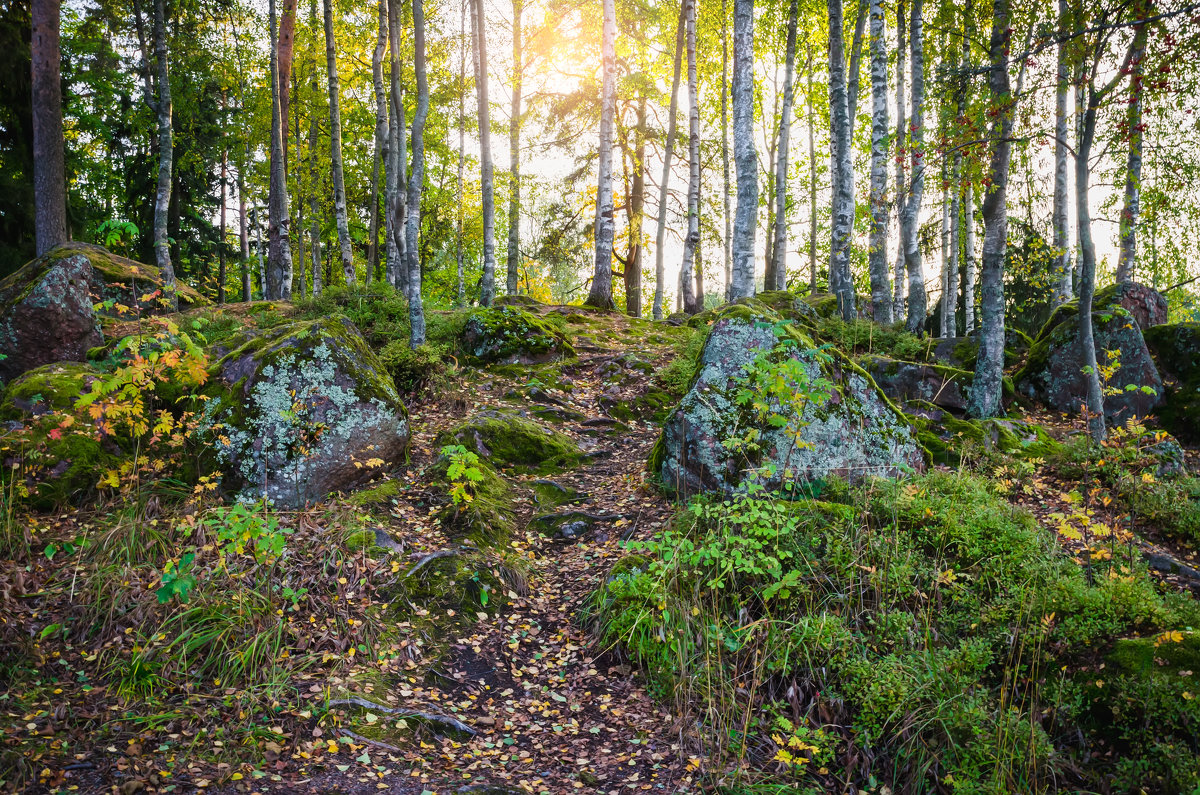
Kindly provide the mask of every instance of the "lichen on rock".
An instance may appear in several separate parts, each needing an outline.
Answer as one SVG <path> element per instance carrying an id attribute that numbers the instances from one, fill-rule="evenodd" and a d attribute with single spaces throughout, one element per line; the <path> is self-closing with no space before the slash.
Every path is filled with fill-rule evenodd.
<path id="1" fill-rule="evenodd" d="M 324 499 L 330 492 L 353 485 L 403 456 L 409 435 L 406 410 L 390 379 L 355 327 L 343 316 L 289 324 L 250 336 L 213 365 L 205 413 L 207 433 L 226 475 L 235 483 L 243 500 L 266 498 L 280 508 L 295 508 Z"/>
<path id="2" fill-rule="evenodd" d="M 667 489 L 687 494 L 702 492 L 730 493 L 742 489 L 752 480 L 769 490 L 784 490 L 838 476 L 852 482 L 870 476 L 892 477 L 925 469 L 924 453 L 913 434 L 912 426 L 880 391 L 869 375 L 837 350 L 818 348 L 809 337 L 777 314 L 752 306 L 741 306 L 724 313 L 709 332 L 690 390 L 667 420 L 663 433 L 651 456 L 650 468 Z M 765 351 L 779 361 L 799 361 L 808 383 L 826 385 L 827 399 L 808 399 L 805 395 L 784 405 L 775 402 L 775 415 L 765 418 L 748 411 L 742 390 L 748 370 Z M 731 440 L 752 438 L 755 443 L 737 452 Z"/>

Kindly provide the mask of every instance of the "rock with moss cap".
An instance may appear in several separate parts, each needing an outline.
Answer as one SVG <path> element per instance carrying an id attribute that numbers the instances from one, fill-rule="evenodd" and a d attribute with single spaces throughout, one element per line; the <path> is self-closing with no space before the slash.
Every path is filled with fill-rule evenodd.
<path id="1" fill-rule="evenodd" d="M 1162 380 L 1148 348 L 1137 319 L 1109 293 L 1098 293 L 1092 317 L 1098 363 L 1103 367 L 1107 364 L 1106 351 L 1118 351 L 1120 365 L 1107 385 L 1112 391 L 1104 397 L 1105 416 L 1110 423 L 1121 424 L 1132 418 L 1146 416 L 1161 405 L 1164 391 Z M 1078 338 L 1078 302 L 1071 302 L 1058 307 L 1033 342 L 1025 365 L 1014 378 L 1018 392 L 1057 411 L 1077 413 L 1086 402 L 1087 384 L 1082 351 Z"/>
<path id="2" fill-rule="evenodd" d="M 1173 324 L 1159 324 L 1144 331 L 1145 340 L 1161 371 L 1172 379 L 1164 391 L 1163 404 L 1157 413 L 1162 424 L 1178 436 L 1192 440 L 1200 438 L 1200 322 L 1184 322 Z"/>
<path id="3" fill-rule="evenodd" d="M 917 400 L 927 401 L 941 408 L 961 412 L 966 410 L 972 375 L 969 371 L 943 365 L 907 362 L 880 356 L 867 355 L 857 359 L 888 397 L 898 401 Z"/>
<path id="4" fill-rule="evenodd" d="M 574 355 L 574 350 L 561 331 L 542 317 L 514 306 L 499 306 L 474 310 L 467 319 L 461 339 L 462 348 L 474 361 L 485 364 L 536 364 L 554 361 Z"/>
<path id="5" fill-rule="evenodd" d="M 574 466 L 581 460 L 582 454 L 573 439 L 562 433 L 515 410 L 486 409 L 476 413 L 464 422 L 439 434 L 436 441 L 437 446 L 460 445 L 473 452 L 492 467 L 517 471 L 547 473 Z"/>
<path id="6" fill-rule="evenodd" d="M 167 308 L 161 297 L 162 279 L 158 268 L 115 255 L 98 246 L 73 242 L 61 245 L 30 262 L 0 283 L 0 355 L 0 378 L 7 380 L 39 365 L 60 361 L 84 361 L 89 350 L 104 343 L 99 316 L 130 317 L 137 313 L 154 314 Z M 187 285 L 177 284 L 180 307 L 184 309 L 209 303 Z"/>
<path id="7" fill-rule="evenodd" d="M 249 334 L 210 368 L 210 384 L 206 387 L 205 432 L 212 441 L 219 463 L 242 500 L 268 499 L 281 508 L 296 508 L 325 499 L 330 492 L 350 487 L 403 457 L 409 436 L 406 410 L 391 380 L 352 322 L 337 314 L 329 318 L 286 324 L 258 334 Z"/>
<path id="8" fill-rule="evenodd" d="M 74 405 L 102 375 L 87 363 L 61 362 L 38 367 L 15 378 L 7 387 L 0 402 L 0 418 L 7 433 L 6 466 L 20 471 L 31 504 L 40 508 L 55 507 L 94 489 L 104 470 L 112 466 L 123 454 L 119 440 L 101 435 L 93 426 L 77 421 Z"/>
<path id="9" fill-rule="evenodd" d="M 925 455 L 909 423 L 864 371 L 835 349 L 818 349 L 810 337 L 780 316 L 747 305 L 727 309 L 709 331 L 690 390 L 669 417 L 651 458 L 650 468 L 667 489 L 686 494 L 705 492 L 730 493 L 745 488 L 751 480 L 772 491 L 795 489 L 836 475 L 852 482 L 871 476 L 893 477 L 926 469 Z M 787 404 L 768 394 L 764 402 L 770 409 L 759 413 L 745 399 L 764 400 L 747 382 L 748 367 L 760 373 L 768 384 L 784 371 L 790 369 Z M 828 397 L 792 400 L 792 380 L 807 381 L 814 395 L 824 392 Z"/>

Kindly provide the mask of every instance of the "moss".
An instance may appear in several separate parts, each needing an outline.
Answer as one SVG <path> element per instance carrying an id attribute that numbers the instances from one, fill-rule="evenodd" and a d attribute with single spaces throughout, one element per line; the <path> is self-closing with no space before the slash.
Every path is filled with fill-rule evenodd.
<path id="1" fill-rule="evenodd" d="M 1188 677 L 1194 682 L 1200 679 L 1200 632 L 1186 631 L 1165 633 L 1150 638 L 1125 638 L 1117 640 L 1107 659 L 1129 673 L 1141 675 L 1156 673 Z"/>
<path id="2" fill-rule="evenodd" d="M 365 529 L 352 532 L 346 535 L 343 540 L 342 545 L 345 550 L 352 553 L 364 550 L 370 550 L 376 547 L 376 536 L 373 530 Z"/>
<path id="3" fill-rule="evenodd" d="M 456 536 L 462 537 L 469 536 L 476 539 L 482 544 L 492 544 L 509 537 L 515 529 L 516 496 L 508 482 L 486 463 L 479 465 L 480 480 L 471 484 L 472 500 L 458 506 L 448 502 L 438 514 L 441 523 Z M 448 495 L 451 485 L 447 476 L 449 461 L 445 456 L 438 456 L 426 475 Z"/>
<path id="4" fill-rule="evenodd" d="M 478 413 L 462 424 L 439 434 L 435 443 L 439 447 L 456 444 L 463 445 L 495 468 L 510 468 L 517 472 L 549 473 L 577 465 L 582 459 L 582 454 L 573 440 L 560 432 L 514 413 L 495 410 L 486 410 Z"/>
<path id="5" fill-rule="evenodd" d="M 561 316 L 551 320 L 509 305 L 491 308 L 479 308 L 472 311 L 466 321 L 461 342 L 464 353 L 478 363 L 514 363 L 518 361 L 528 363 L 573 357 L 576 353 L 561 329 Z"/>
<path id="6" fill-rule="evenodd" d="M 493 302 L 494 307 L 512 306 L 515 307 L 539 307 L 544 305 L 530 296 L 517 294 L 519 295 L 506 295 L 497 297 Z"/>
<path id="7" fill-rule="evenodd" d="M 563 485 L 551 480 L 540 479 L 534 481 L 530 484 L 537 506 L 542 509 L 552 509 L 564 505 L 577 502 L 583 498 L 581 492 L 575 488 Z"/>
<path id="8" fill-rule="evenodd" d="M 80 396 L 90 390 L 90 385 L 101 377 L 96 367 L 86 363 L 60 362 L 36 368 L 25 373 L 12 381 L 4 391 L 0 404 L 0 420 L 18 420 L 27 415 L 36 415 L 50 412 L 71 413 Z"/>
<path id="9" fill-rule="evenodd" d="M 998 454 L 1025 460 L 1052 456 L 1061 449 L 1061 444 L 1040 425 L 1021 421 L 998 418 L 982 420 L 958 418 L 939 412 L 942 416 L 936 420 L 910 415 L 917 428 L 917 436 L 930 452 L 935 462 L 942 464 L 956 465 L 961 462 L 963 454 L 970 451 Z"/>
<path id="10" fill-rule="evenodd" d="M 400 481 L 388 479 L 369 487 L 357 491 L 348 497 L 347 502 L 353 505 L 363 507 L 388 503 L 393 499 L 399 496 L 400 490 Z"/>

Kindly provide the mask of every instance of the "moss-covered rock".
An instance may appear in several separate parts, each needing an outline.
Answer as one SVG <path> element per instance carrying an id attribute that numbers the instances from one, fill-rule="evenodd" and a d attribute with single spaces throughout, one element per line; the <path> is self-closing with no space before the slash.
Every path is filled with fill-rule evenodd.
<path id="1" fill-rule="evenodd" d="M 514 411 L 487 409 L 475 414 L 460 425 L 442 432 L 436 439 L 437 446 L 460 445 L 475 452 L 481 460 L 498 469 L 511 468 L 515 471 L 547 473 L 576 465 L 583 456 L 573 440 L 561 432 Z"/>
<path id="2" fill-rule="evenodd" d="M 973 376 L 970 372 L 949 366 L 901 361 L 882 356 L 864 356 L 858 358 L 858 363 L 866 369 L 887 396 L 897 401 L 918 400 L 928 401 L 942 408 L 960 411 L 966 410 L 969 390 Z"/>
<path id="3" fill-rule="evenodd" d="M 17 473 L 31 503 L 36 507 L 47 508 L 64 504 L 80 495 L 94 490 L 104 471 L 115 466 L 124 453 L 119 440 L 105 436 L 93 426 L 78 422 L 74 410 L 75 403 L 102 376 L 89 364 L 61 362 L 42 366 L 22 374 L 9 384 L 0 401 L 0 418 L 6 426 L 4 433 L 5 465 Z"/>
<path id="4" fill-rule="evenodd" d="M 1163 404 L 1157 413 L 1161 422 L 1176 435 L 1191 440 L 1200 439 L 1200 322 L 1156 325 L 1144 331 L 1145 341 L 1161 371 L 1175 380 L 1164 388 Z"/>
<path id="5" fill-rule="evenodd" d="M 1166 298 L 1158 291 L 1147 285 L 1134 282 L 1112 284 L 1096 291 L 1093 306 L 1101 307 L 1119 305 L 1126 309 L 1137 321 L 1139 326 L 1143 331 L 1154 326 L 1166 323 L 1170 317 Z"/>
<path id="6" fill-rule="evenodd" d="M 809 305 L 815 312 L 818 317 L 825 318 L 840 317 L 837 295 L 830 293 L 815 293 L 801 297 L 801 301 Z M 870 319 L 872 315 L 872 309 L 870 296 L 864 295 L 856 295 L 855 303 L 856 319 Z"/>
<path id="7" fill-rule="evenodd" d="M 470 500 L 456 504 L 448 500 L 438 515 L 441 522 L 455 536 L 469 536 L 485 543 L 494 543 L 507 538 L 515 528 L 516 496 L 510 484 L 485 462 L 478 465 L 479 477 L 468 485 Z M 452 485 L 448 476 L 449 458 L 440 455 L 431 466 L 427 474 L 430 480 L 449 494 Z"/>
<path id="8" fill-rule="evenodd" d="M 684 493 L 710 492 L 729 493 L 742 488 L 751 477 L 770 490 L 797 488 L 836 475 L 852 481 L 869 476 L 892 476 L 925 470 L 924 454 L 913 433 L 912 426 L 880 390 L 867 373 L 838 351 L 816 346 L 811 337 L 777 314 L 751 306 L 736 306 L 723 313 L 708 335 L 691 388 L 669 418 L 649 464 L 666 488 Z M 754 408 L 756 400 L 766 409 Z"/>
<path id="9" fill-rule="evenodd" d="M 573 356 L 575 351 L 561 330 L 550 322 L 530 312 L 511 306 L 475 309 L 467 319 L 461 338 L 462 349 L 474 360 L 481 363 L 526 364 L 543 363 Z"/>
<path id="10" fill-rule="evenodd" d="M 1104 397 L 1105 415 L 1109 422 L 1121 424 L 1132 418 L 1146 416 L 1162 403 L 1164 390 L 1162 381 L 1135 317 L 1119 303 L 1097 303 L 1092 317 L 1098 363 L 1104 368 L 1108 361 L 1106 351 L 1118 352 L 1120 366 L 1107 386 L 1114 391 Z M 1086 401 L 1087 383 L 1082 352 L 1078 339 L 1078 303 L 1071 302 L 1058 307 L 1033 342 L 1025 365 L 1014 377 L 1017 389 L 1023 395 L 1061 412 L 1078 412 Z"/>
<path id="11" fill-rule="evenodd" d="M 324 319 L 286 324 L 261 333 L 244 335 L 240 344 L 211 366 L 205 411 L 206 431 L 226 475 L 244 499 L 269 498 L 279 507 L 295 508 L 324 499 L 331 491 L 349 487 L 404 456 L 408 435 L 407 413 L 391 379 L 354 326 L 342 315 Z"/>
<path id="12" fill-rule="evenodd" d="M 928 404 L 917 402 L 907 410 L 917 428 L 918 437 L 937 463 L 957 465 L 967 452 L 994 453 L 1021 459 L 1044 458 L 1053 454 L 1062 447 L 1041 425 L 1014 419 L 996 418 L 981 420 L 955 417 Z"/>

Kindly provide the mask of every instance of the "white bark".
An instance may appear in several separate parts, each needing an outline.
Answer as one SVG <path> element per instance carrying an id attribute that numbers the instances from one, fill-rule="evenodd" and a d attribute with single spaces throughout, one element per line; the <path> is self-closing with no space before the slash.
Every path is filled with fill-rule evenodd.
<path id="1" fill-rule="evenodd" d="M 1073 291 L 1069 249 L 1068 222 L 1068 130 L 1067 109 L 1070 74 L 1068 62 L 1069 41 L 1061 41 L 1058 47 L 1055 103 L 1054 183 L 1052 211 L 1053 242 L 1056 252 L 1056 269 L 1058 276 L 1055 293 L 1056 306 L 1071 300 Z M 1068 0 L 1058 0 L 1058 6 L 1061 34 L 1065 34 L 1066 21 L 1069 13 Z"/>
<path id="2" fill-rule="evenodd" d="M 510 189 L 508 213 L 508 239 L 506 285 L 507 293 L 514 296 L 518 291 L 520 254 L 519 249 L 520 161 L 520 127 L 523 68 L 521 19 L 523 0 L 513 0 L 513 69 L 512 96 L 509 137 L 510 149 Z"/>
<path id="3" fill-rule="evenodd" d="M 687 0 L 683 0 L 677 27 L 676 42 L 673 65 L 673 74 L 669 102 L 667 135 L 664 144 L 662 177 L 660 181 L 660 191 L 656 229 L 655 264 L 656 283 L 652 311 L 654 320 L 662 319 L 665 285 L 664 255 L 666 235 L 666 222 L 669 198 L 669 184 L 675 139 L 677 134 L 677 120 L 678 92 L 681 74 L 682 51 L 684 47 L 686 7 Z"/>
<path id="4" fill-rule="evenodd" d="M 889 324 L 893 321 L 891 288 L 887 252 L 888 211 L 887 202 L 887 171 L 889 120 L 887 101 L 887 55 L 884 37 L 884 14 L 881 0 L 871 0 L 870 13 L 870 37 L 872 108 L 870 194 L 871 226 L 868 256 L 873 318 L 877 323 Z"/>
<path id="5" fill-rule="evenodd" d="M 829 266 L 831 292 L 837 297 L 839 311 L 844 320 L 855 318 L 855 298 L 853 281 L 850 271 L 850 245 L 855 215 L 849 102 L 843 29 L 844 22 L 842 0 L 828 0 L 829 46 L 829 84 L 832 182 L 831 243 Z"/>
<path id="6" fill-rule="evenodd" d="M 906 315 L 906 291 L 903 223 L 904 211 L 907 193 L 904 157 L 908 147 L 907 136 L 905 62 L 907 47 L 906 42 L 905 9 L 904 0 L 898 0 L 897 4 L 896 95 L 897 117 L 895 136 L 896 155 L 895 160 L 895 203 L 899 234 L 893 281 L 893 318 L 895 323 Z"/>
<path id="7" fill-rule="evenodd" d="M 730 164 L 728 131 L 729 67 L 728 12 L 727 0 L 722 0 L 721 11 L 722 68 L 721 91 L 722 164 L 723 172 L 722 192 L 723 208 L 724 234 L 722 242 L 723 248 L 724 296 L 729 299 L 731 284 L 731 236 L 732 224 L 730 186 Z"/>
<path id="8" fill-rule="evenodd" d="M 586 304 L 603 309 L 612 309 L 612 264 L 615 229 L 612 171 L 613 137 L 616 100 L 615 17 L 615 0 L 603 0 L 602 73 L 600 129 L 598 153 L 598 175 L 595 222 L 594 228 L 595 252 L 592 282 Z"/>
<path id="9" fill-rule="evenodd" d="M 905 264 L 908 276 L 907 329 L 917 334 L 923 330 L 927 312 L 927 305 L 923 264 L 918 244 L 919 216 L 923 195 L 925 165 L 924 160 L 924 65 L 922 9 L 924 0 L 913 0 L 909 28 L 910 50 L 911 103 L 910 184 L 901 219 L 901 232 L 904 244 Z"/>
<path id="10" fill-rule="evenodd" d="M 417 87 L 417 102 L 411 132 L 412 156 L 412 166 L 408 182 L 408 217 L 406 221 L 406 236 L 410 333 L 410 346 L 414 349 L 425 342 L 426 331 L 422 299 L 422 280 L 419 241 L 422 194 L 425 166 L 424 131 L 429 109 L 429 93 L 426 69 L 424 9 L 422 0 L 412 0 L 414 55 L 414 64 Z"/>
<path id="11" fill-rule="evenodd" d="M 332 0 L 323 0 L 330 118 L 331 156 L 330 161 L 333 184 L 335 221 L 337 226 L 340 258 L 346 284 L 353 285 L 356 281 L 348 223 L 342 153 L 342 136 L 339 97 L 339 81 L 333 27 Z"/>
<path id="12" fill-rule="evenodd" d="M 684 250 L 680 279 L 685 313 L 694 314 L 702 310 L 703 295 L 697 296 L 693 275 L 696 253 L 700 239 L 699 205 L 700 201 L 700 133 L 699 100 L 697 87 L 696 30 L 697 0 L 684 0 L 686 12 L 686 42 L 688 61 L 689 129 L 689 180 L 687 198 L 687 234 L 684 241 Z"/>
<path id="13" fill-rule="evenodd" d="M 270 61 L 271 95 L 272 106 L 270 152 L 270 172 L 268 206 L 268 265 L 266 277 L 266 299 L 291 299 L 292 261 L 290 239 L 290 224 L 284 149 L 284 134 L 281 104 L 281 89 L 279 73 L 275 0 L 269 1 Z"/>
<path id="14" fill-rule="evenodd" d="M 786 290 L 787 228 L 787 183 L 790 136 L 794 95 L 794 80 L 798 8 L 798 0 L 791 0 L 788 18 L 788 29 L 785 60 L 785 77 L 781 107 L 778 148 L 775 166 L 775 194 L 774 241 L 772 250 L 773 258 L 769 272 L 772 277 L 764 287 L 768 290 Z"/>
<path id="15" fill-rule="evenodd" d="M 483 17 L 482 0 L 472 0 L 472 27 L 474 43 L 473 49 L 477 92 L 477 101 L 480 147 L 481 185 L 481 206 L 483 218 L 483 258 L 480 303 L 485 306 L 490 306 L 495 296 L 495 269 L 494 200 L 494 176 L 491 146 L 487 64 L 486 22 Z"/>
<path id="16" fill-rule="evenodd" d="M 737 203 L 732 242 L 732 274 L 730 298 L 734 300 L 755 295 L 754 267 L 756 222 L 758 204 L 758 174 L 753 125 L 754 55 L 754 0 L 734 0 L 732 106 L 735 161 L 737 176 Z"/>

